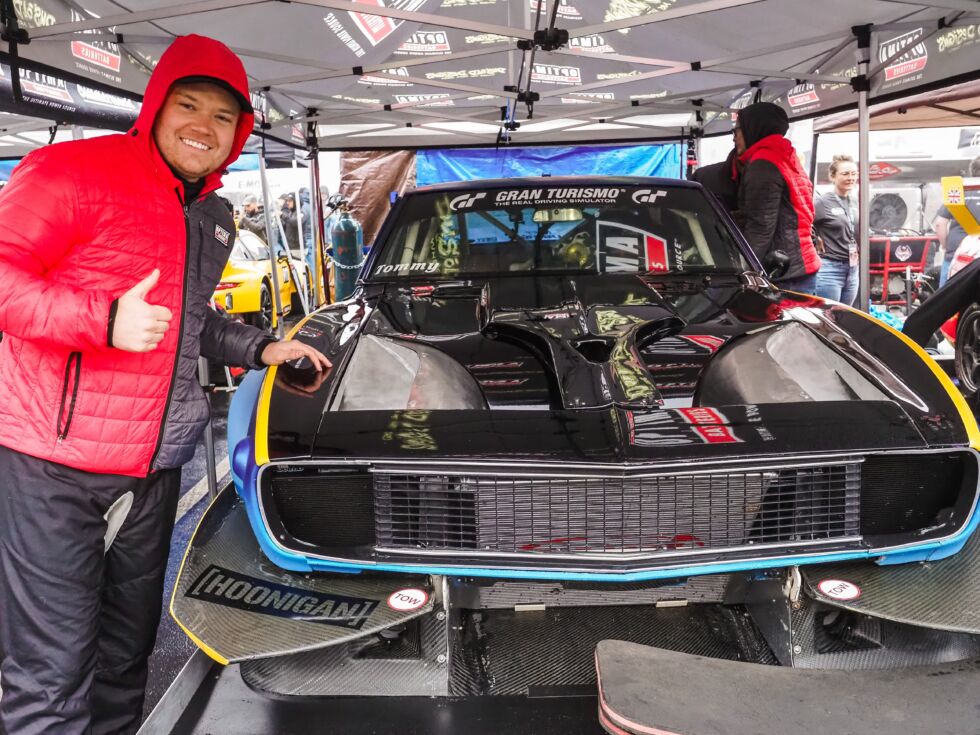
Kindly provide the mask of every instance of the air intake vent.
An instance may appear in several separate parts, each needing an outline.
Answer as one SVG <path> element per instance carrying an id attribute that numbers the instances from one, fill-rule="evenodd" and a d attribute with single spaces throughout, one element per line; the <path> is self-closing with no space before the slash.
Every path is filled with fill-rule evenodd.
<path id="1" fill-rule="evenodd" d="M 864 535 L 874 535 L 904 533 L 936 525 L 948 521 L 964 486 L 964 473 L 966 469 L 966 455 L 959 453 L 950 455 L 922 454 L 868 456 L 863 466 L 862 473 L 861 530 Z"/>
<path id="2" fill-rule="evenodd" d="M 371 477 L 367 472 L 338 472 L 326 474 L 273 475 L 270 484 L 271 505 L 276 512 L 285 531 L 299 542 L 320 547 L 348 547 L 374 544 L 374 518 Z"/>
<path id="3" fill-rule="evenodd" d="M 390 548 L 454 549 L 539 554 L 598 552 L 614 553 L 659 552 L 740 547 L 748 544 L 799 543 L 857 537 L 859 527 L 860 489 L 860 461 L 817 466 L 789 467 L 748 471 L 630 477 L 554 477 L 419 475 L 377 473 L 375 483 L 378 546 Z"/>

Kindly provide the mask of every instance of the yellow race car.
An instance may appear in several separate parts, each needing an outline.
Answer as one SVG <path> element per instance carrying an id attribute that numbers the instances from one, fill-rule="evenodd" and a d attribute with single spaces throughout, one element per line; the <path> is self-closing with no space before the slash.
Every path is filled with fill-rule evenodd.
<path id="1" fill-rule="evenodd" d="M 253 232 L 240 230 L 214 295 L 215 302 L 227 313 L 239 316 L 248 323 L 270 331 L 278 326 L 273 301 L 273 279 L 268 246 Z M 313 292 L 313 279 L 308 266 L 301 261 L 283 253 L 277 259 L 279 287 L 284 315 L 296 310 L 300 314 L 303 310 L 300 293 L 306 297 L 306 303 L 312 306 Z"/>

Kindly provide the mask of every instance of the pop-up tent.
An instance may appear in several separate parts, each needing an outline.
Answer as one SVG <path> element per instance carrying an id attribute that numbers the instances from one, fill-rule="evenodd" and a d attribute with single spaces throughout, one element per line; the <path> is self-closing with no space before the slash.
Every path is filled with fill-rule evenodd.
<path id="1" fill-rule="evenodd" d="M 781 103 L 793 118 L 812 116 L 915 93 L 980 76 L 980 4 L 972 0 L 484 0 L 208 0 L 160 6 L 157 0 L 56 0 L 2 0 L 5 52 L 0 52 L 0 71 L 21 82 L 0 81 L 0 108 L 50 119 L 85 104 L 103 110 L 116 101 L 103 98 L 109 88 L 122 98 L 141 91 L 147 71 L 174 35 L 199 32 L 224 40 L 243 57 L 254 90 L 267 110 L 265 132 L 323 149 L 449 147 L 475 145 L 674 140 L 728 132 L 736 110 L 757 98 Z M 74 88 L 66 78 L 36 72 L 28 62 L 37 62 L 90 82 Z M 100 94 L 85 96 L 89 85 Z"/>

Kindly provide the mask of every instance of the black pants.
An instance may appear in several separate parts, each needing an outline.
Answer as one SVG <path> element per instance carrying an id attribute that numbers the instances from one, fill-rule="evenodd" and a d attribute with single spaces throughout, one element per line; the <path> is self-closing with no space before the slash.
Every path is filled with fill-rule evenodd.
<path id="1" fill-rule="evenodd" d="M 104 735 L 136 732 L 141 718 L 149 655 L 153 648 L 160 616 L 164 578 L 180 485 L 180 470 L 167 470 L 142 479 L 84 472 L 0 448 L 0 717 L 0 731 L 12 735 Z M 133 505 L 110 550 L 104 551 L 105 514 L 113 502 L 129 491 L 134 493 Z"/>

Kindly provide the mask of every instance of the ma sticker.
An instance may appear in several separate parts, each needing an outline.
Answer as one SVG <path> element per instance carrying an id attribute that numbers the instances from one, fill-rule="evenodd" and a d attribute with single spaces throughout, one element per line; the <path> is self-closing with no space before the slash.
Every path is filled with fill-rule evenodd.
<path id="1" fill-rule="evenodd" d="M 841 580 L 829 579 L 819 582 L 818 589 L 824 596 L 830 599 L 841 601 L 857 600 L 861 594 L 860 588 L 856 585 L 847 581 Z"/>
<path id="2" fill-rule="evenodd" d="M 428 594 L 423 590 L 415 588 L 410 588 L 397 591 L 391 594 L 387 601 L 388 606 L 394 610 L 406 612 L 416 610 L 424 606 L 428 600 Z"/>

